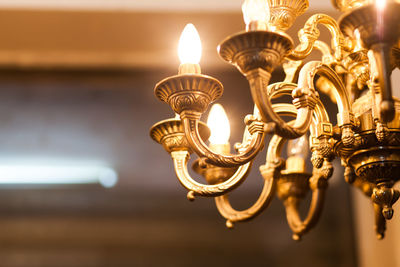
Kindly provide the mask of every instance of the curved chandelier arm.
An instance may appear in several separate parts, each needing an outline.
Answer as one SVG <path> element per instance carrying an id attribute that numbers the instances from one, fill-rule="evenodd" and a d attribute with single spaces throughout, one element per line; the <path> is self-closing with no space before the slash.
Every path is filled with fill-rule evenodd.
<path id="1" fill-rule="evenodd" d="M 339 113 L 351 112 L 351 108 L 348 94 L 346 90 L 345 86 L 336 72 L 331 68 L 325 64 L 319 61 L 311 61 L 304 65 L 300 72 L 298 84 L 298 88 L 309 88 L 314 90 L 314 79 L 316 75 L 323 76 L 329 80 L 333 85 L 335 100 L 336 98 Z"/>
<path id="2" fill-rule="evenodd" d="M 312 176 L 309 180 L 309 186 L 313 191 L 311 204 L 305 220 L 302 220 L 299 214 L 299 205 L 301 198 L 292 192 L 286 185 L 277 189 L 282 191 L 278 193 L 279 197 L 283 199 L 286 211 L 288 223 L 294 234 L 293 237 L 296 240 L 300 239 L 300 236 L 310 230 L 317 222 L 321 214 L 324 201 L 325 192 L 327 185 L 327 179 L 331 177 L 333 170 L 332 164 L 325 158 L 321 168 L 314 167 Z M 276 135 L 272 138 L 268 147 L 267 156 L 267 165 L 277 161 L 279 161 L 281 152 L 285 139 Z M 315 134 L 318 130 L 318 125 L 321 123 L 329 123 L 329 119 L 327 114 L 321 103 L 317 105 L 321 105 L 321 109 L 316 114 L 314 122 L 310 126 L 310 131 Z M 285 104 L 275 104 L 274 109 L 277 113 L 292 116 L 296 115 L 296 110 L 293 105 Z M 300 182 L 304 174 L 300 173 L 293 175 L 298 176 Z M 275 178 L 279 179 L 281 172 L 276 172 Z M 280 90 L 279 94 L 288 94 L 284 90 Z M 289 122 L 291 125 L 294 121 Z"/>
<path id="3" fill-rule="evenodd" d="M 271 99 L 272 99 L 283 96 L 284 95 L 292 95 L 292 91 L 296 89 L 298 85 L 293 83 L 277 82 L 279 83 L 275 83 L 268 86 L 268 94 L 270 98 Z M 329 122 L 329 116 L 325 108 L 319 98 L 315 101 L 317 102 L 314 110 L 315 114 L 318 119 L 318 122 Z M 283 113 L 285 108 L 289 108 L 288 107 L 285 103 L 285 107 L 281 108 L 277 107 L 281 104 L 273 104 L 273 108 L 275 112 L 279 112 L 278 111 Z M 290 105 L 290 110 L 292 110 L 294 106 Z M 289 114 L 293 115 L 293 112 Z"/>
<path id="4" fill-rule="evenodd" d="M 249 208 L 244 210 L 239 211 L 234 209 L 230 204 L 228 195 L 225 195 L 215 198 L 216 205 L 220 214 L 227 220 L 226 224 L 228 228 L 232 228 L 234 222 L 245 221 L 249 220 L 253 218 L 259 214 L 268 207 L 270 203 L 273 198 L 276 186 L 276 180 L 272 177 L 269 179 L 265 179 L 263 188 L 261 193 L 259 197 L 255 203 Z"/>
<path id="5" fill-rule="evenodd" d="M 257 200 L 250 208 L 239 211 L 234 209 L 229 202 L 229 197 L 225 195 L 215 198 L 216 205 L 221 215 L 227 220 L 226 224 L 228 228 L 232 228 L 234 223 L 237 222 L 250 220 L 259 214 L 268 207 L 272 199 L 275 194 L 277 178 L 280 170 L 283 164 L 283 160 L 280 159 L 278 155 L 282 148 L 283 140 L 279 135 L 274 135 L 269 142 L 266 159 L 266 164 L 260 167 L 260 171 L 264 179 L 264 185 L 261 194 Z M 285 115 L 289 115 L 293 116 L 297 112 L 293 105 L 287 104 L 274 104 L 273 108 L 278 114 Z M 282 84 L 280 88 L 285 88 L 284 90 L 290 90 L 291 85 L 286 86 Z M 281 94 L 285 94 L 282 91 L 282 89 Z"/>
<path id="6" fill-rule="evenodd" d="M 232 190 L 241 184 L 247 176 L 250 169 L 251 162 L 241 165 L 231 177 L 225 181 L 221 183 L 212 185 L 207 185 L 199 183 L 192 179 L 188 172 L 187 165 L 190 155 L 188 151 L 172 151 L 171 154 L 176 174 L 180 182 L 185 188 L 189 190 L 188 195 L 187 194 L 189 200 L 194 200 L 195 195 L 201 196 L 214 197 L 219 196 L 228 192 Z"/>
<path id="7" fill-rule="evenodd" d="M 300 72 L 298 84 L 299 88 L 311 88 L 310 90 L 314 91 L 314 79 L 316 75 L 321 76 L 329 80 L 332 85 L 332 92 L 337 104 L 338 109 L 338 113 L 337 117 L 338 125 L 342 130 L 342 141 L 345 146 L 351 146 L 354 142 L 354 134 L 352 129 L 355 125 L 355 121 L 354 116 L 352 112 L 349 98 L 348 93 L 345 86 L 336 72 L 328 66 L 318 61 L 311 61 L 304 65 Z"/>
<path id="8" fill-rule="evenodd" d="M 270 98 L 271 88 L 268 89 L 267 85 L 269 80 L 270 74 L 260 69 L 254 70 L 247 73 L 247 78 L 249 82 L 253 100 L 258 108 L 262 117 L 265 122 L 275 122 L 275 132 L 279 135 L 287 139 L 292 139 L 300 137 L 308 130 L 312 120 L 313 111 L 319 100 L 318 95 L 314 88 L 314 80 L 316 75 L 323 76 L 330 80 L 334 86 L 334 95 L 337 100 L 339 112 L 338 118 L 339 126 L 352 125 L 354 120 L 350 109 L 349 99 L 345 87 L 336 73 L 328 66 L 318 61 L 313 61 L 304 65 L 300 72 L 299 82 L 297 88 L 292 91 L 293 103 L 297 109 L 297 114 L 295 122 L 292 127 L 287 123 L 273 110 Z"/>
<path id="9" fill-rule="evenodd" d="M 180 115 L 186 137 L 191 147 L 197 154 L 200 158 L 204 158 L 207 163 L 222 167 L 237 167 L 249 162 L 254 158 L 263 147 L 264 143 L 265 128 L 265 124 L 258 120 L 256 116 L 252 116 L 247 120 L 248 130 L 251 135 L 251 140 L 247 146 L 241 148 L 239 154 L 233 155 L 224 155 L 213 152 L 202 140 L 199 133 L 199 129 L 200 113 L 183 111 Z"/>
<path id="10" fill-rule="evenodd" d="M 314 169 L 314 175 L 310 178 L 310 182 L 312 190 L 312 198 L 310 206 L 306 218 L 302 221 L 299 211 L 299 206 L 301 199 L 297 197 L 291 196 L 284 200 L 284 204 L 286 211 L 286 215 L 288 223 L 293 233 L 293 238 L 296 240 L 300 239 L 301 235 L 307 233 L 310 229 L 314 227 L 318 221 L 321 214 L 324 202 L 327 185 L 327 181 L 322 172 L 318 169 Z"/>
<path id="11" fill-rule="evenodd" d="M 323 14 L 315 14 L 308 19 L 304 26 L 299 32 L 299 37 L 300 43 L 287 57 L 292 60 L 301 60 L 306 58 L 312 51 L 314 47 L 314 43 L 319 37 L 320 33 L 317 27 L 320 24 L 324 26 L 328 29 L 332 36 L 332 45 L 335 51 L 335 59 L 339 61 L 343 58 L 343 50 L 349 51 L 351 44 L 346 44 L 345 39 L 339 28 L 337 22 L 331 17 L 327 15 Z"/>
<path id="12" fill-rule="evenodd" d="M 312 114 L 316 103 L 317 97 L 314 91 L 306 89 L 304 90 L 293 90 L 297 91 L 296 98 L 298 103 L 297 107 L 297 115 L 296 120 L 293 126 L 291 126 L 282 119 L 273 109 L 271 101 L 267 91 L 268 81 L 269 83 L 270 74 L 262 69 L 256 69 L 246 73 L 246 78 L 248 79 L 253 100 L 255 103 L 259 111 L 264 122 L 274 122 L 275 133 L 287 139 L 294 139 L 303 135 L 307 131 L 312 119 Z"/>
<path id="13" fill-rule="evenodd" d="M 328 65 L 334 62 L 334 58 L 331 53 L 330 47 L 325 42 L 318 40 L 317 39 L 314 43 L 314 48 L 320 51 L 322 55 L 322 61 L 323 63 Z"/>

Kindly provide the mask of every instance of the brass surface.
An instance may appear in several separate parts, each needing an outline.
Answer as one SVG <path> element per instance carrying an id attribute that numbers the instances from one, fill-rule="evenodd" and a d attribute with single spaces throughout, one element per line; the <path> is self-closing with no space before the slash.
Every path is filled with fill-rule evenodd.
<path id="1" fill-rule="evenodd" d="M 207 109 L 209 104 L 222 96 L 223 90 L 222 84 L 217 80 L 209 76 L 198 74 L 181 74 L 164 79 L 157 84 L 154 90 L 156 96 L 162 101 L 167 102 L 176 113 L 179 114 L 183 111 L 187 110 L 192 111 L 196 111 L 202 113 Z"/>
<path id="2" fill-rule="evenodd" d="M 270 9 L 270 14 L 269 27 L 281 31 L 285 31 L 290 28 L 293 24 L 296 18 L 304 13 L 308 9 L 309 5 L 308 0 L 268 0 L 268 5 Z"/>
<path id="3" fill-rule="evenodd" d="M 378 17 L 375 5 L 368 0 L 333 0 L 333 5 L 344 13 L 338 22 L 326 14 L 316 14 L 310 17 L 299 32 L 299 44 L 295 47 L 291 38 L 284 32 L 308 6 L 308 0 L 269 0 L 271 16 L 267 30 L 255 30 L 234 34 L 223 41 L 217 48 L 221 57 L 240 71 L 247 80 L 255 107 L 254 113 L 245 117 L 245 130 L 242 143 L 235 145 L 236 153 L 217 149 L 217 153 L 202 140 L 200 117 L 211 102 L 222 96 L 222 85 L 213 78 L 198 74 L 173 76 L 162 81 L 155 87 L 156 96 L 168 104 L 181 118 L 180 138 L 188 143 L 175 146 L 165 145 L 173 159 L 176 173 L 183 186 L 189 190 L 188 199 L 194 199 L 195 195 L 215 197 L 217 208 L 226 221 L 227 227 L 232 228 L 235 222 L 250 220 L 262 212 L 270 203 L 275 193 L 283 202 L 288 223 L 293 233 L 293 239 L 298 240 L 316 224 L 321 213 L 329 178 L 333 171 L 332 161 L 336 155 L 345 167 L 344 178 L 350 184 L 361 189 L 371 200 L 375 214 L 375 230 L 379 239 L 383 238 L 387 221 L 393 217 L 393 205 L 400 195 L 392 186 L 399 180 L 400 164 L 400 100 L 393 97 L 390 80 L 391 71 L 400 65 L 400 24 L 400 3 L 389 1 Z M 267 134 L 274 134 L 268 143 L 266 163 L 259 168 L 265 184 L 255 204 L 240 212 L 231 206 L 227 193 L 239 186 L 247 176 L 253 160 L 262 149 Z M 312 174 L 308 174 L 303 160 L 292 156 L 285 160 L 282 151 L 285 142 L 302 136 L 310 132 L 310 143 L 308 148 L 311 152 Z M 193 166 L 195 171 L 205 178 L 208 184 L 200 184 L 192 179 L 186 169 L 190 149 L 200 157 Z M 335 126 L 320 99 L 320 93 L 326 93 L 337 106 L 336 122 Z M 286 76 L 284 81 L 269 85 L 272 71 L 282 63 Z M 308 192 L 312 194 L 308 212 L 303 220 L 300 215 L 299 206 Z M 319 25 L 326 27 L 331 35 L 331 47 L 319 40 Z M 321 60 L 303 62 L 315 49 L 321 53 Z M 281 97 L 292 96 L 292 103 L 282 103 Z M 290 123 L 284 116 L 294 118 Z M 156 141 L 161 139 L 157 134 Z"/>
<path id="4" fill-rule="evenodd" d="M 343 12 L 346 12 L 352 9 L 366 5 L 373 3 L 375 2 L 372 0 L 332 0 L 332 4 L 338 9 Z"/>
<path id="5" fill-rule="evenodd" d="M 167 119 L 159 122 L 152 126 L 150 130 L 150 135 L 152 139 L 163 146 L 165 150 L 169 153 L 173 151 L 179 151 L 181 150 L 192 151 L 186 139 L 181 121 L 178 119 L 172 118 L 174 119 Z M 210 135 L 210 131 L 208 127 L 205 123 L 199 122 L 199 133 L 202 139 L 206 141 Z"/>
<path id="6" fill-rule="evenodd" d="M 224 40 L 218 47 L 218 51 L 221 58 L 237 67 L 239 71 L 245 75 L 251 71 L 259 68 L 264 70 L 270 74 L 282 61 L 286 55 L 290 52 L 293 47 L 293 41 L 286 33 L 267 31 L 252 31 L 250 32 L 242 32 L 231 36 Z"/>

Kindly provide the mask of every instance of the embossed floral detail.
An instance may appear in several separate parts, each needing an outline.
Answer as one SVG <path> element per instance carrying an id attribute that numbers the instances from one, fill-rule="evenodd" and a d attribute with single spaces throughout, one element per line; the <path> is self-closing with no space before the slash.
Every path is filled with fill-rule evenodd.
<path id="1" fill-rule="evenodd" d="M 226 61 L 236 66 L 241 72 L 245 74 L 248 72 L 257 68 L 261 68 L 271 73 L 275 67 L 280 64 L 284 57 L 290 52 L 293 47 L 293 41 L 285 35 L 278 32 L 264 31 L 253 31 L 249 32 L 240 33 L 230 37 L 221 43 L 218 49 L 221 57 Z"/>
<path id="2" fill-rule="evenodd" d="M 181 92 L 177 94 L 172 95 L 169 100 L 169 103 L 172 109 L 178 114 L 182 113 L 181 112 L 186 110 L 191 111 L 196 111 L 202 113 L 207 109 L 209 104 L 210 104 L 211 100 L 208 96 L 199 92 L 192 92 L 188 91 L 190 92 Z"/>
<path id="3" fill-rule="evenodd" d="M 186 138 L 185 138 L 184 134 L 179 134 L 171 136 L 173 135 L 168 136 L 162 140 L 162 144 L 164 148 L 167 152 L 170 152 L 180 150 L 185 150 L 190 151 L 190 147 L 188 143 Z"/>

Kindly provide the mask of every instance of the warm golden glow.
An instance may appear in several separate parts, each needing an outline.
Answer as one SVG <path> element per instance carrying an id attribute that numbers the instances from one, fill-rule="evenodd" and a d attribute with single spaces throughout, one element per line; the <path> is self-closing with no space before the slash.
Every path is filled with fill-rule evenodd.
<path id="1" fill-rule="evenodd" d="M 190 64 L 199 64 L 201 58 L 201 54 L 202 50 L 200 37 L 194 25 L 190 23 L 187 24 L 182 32 L 179 42 L 178 49 L 178 54 L 181 64 L 189 63 Z"/>
<path id="2" fill-rule="evenodd" d="M 248 25 L 252 22 L 255 21 L 267 23 L 269 20 L 270 13 L 268 4 L 266 0 L 245 0 L 242 5 L 242 10 L 245 24 Z"/>
<path id="3" fill-rule="evenodd" d="M 383 10 L 385 8 L 386 4 L 386 0 L 376 0 L 376 6 L 378 10 Z"/>
<path id="4" fill-rule="evenodd" d="M 209 139 L 210 143 L 215 144 L 224 144 L 228 143 L 230 136 L 230 124 L 224 109 L 221 104 L 214 104 L 211 109 L 208 117 L 207 124 L 209 127 L 211 131 L 211 135 Z"/>
<path id="5" fill-rule="evenodd" d="M 362 50 L 361 40 L 360 33 L 358 29 L 357 28 L 354 32 L 356 41 L 356 45 L 354 50 L 357 51 Z"/>

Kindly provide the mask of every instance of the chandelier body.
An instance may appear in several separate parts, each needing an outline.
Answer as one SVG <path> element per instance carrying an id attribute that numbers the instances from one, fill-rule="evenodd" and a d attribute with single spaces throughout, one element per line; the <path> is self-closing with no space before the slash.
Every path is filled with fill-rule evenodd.
<path id="1" fill-rule="evenodd" d="M 400 164 L 400 100 L 393 97 L 390 76 L 393 69 L 400 66 L 400 50 L 398 41 L 400 34 L 400 3 L 388 1 L 383 7 L 373 1 L 361 0 L 332 0 L 334 6 L 344 13 L 338 22 L 325 14 L 316 14 L 310 17 L 299 32 L 299 43 L 296 47 L 291 37 L 284 33 L 308 7 L 308 0 L 246 0 L 243 7 L 247 30 L 226 38 L 218 48 L 221 58 L 236 67 L 249 82 L 250 91 L 255 105 L 254 113 L 246 116 L 244 120 L 246 126 L 242 142 L 235 145 L 235 153 L 231 153 L 229 142 L 206 145 L 210 132 L 208 127 L 199 120 L 201 116 L 215 100 L 222 96 L 224 86 L 215 78 L 202 74 L 198 62 L 183 62 L 179 68 L 179 74 L 160 81 L 155 88 L 155 96 L 168 104 L 179 117 L 159 122 L 151 128 L 150 135 L 170 153 L 178 179 L 188 191 L 188 200 L 194 200 L 196 196 L 214 197 L 218 210 L 226 220 L 227 227 L 232 228 L 234 223 L 252 219 L 266 208 L 276 194 L 285 206 L 288 223 L 293 232 L 293 239 L 298 240 L 316 224 L 321 213 L 328 181 L 333 172 L 332 160 L 338 156 L 345 168 L 344 178 L 347 182 L 360 189 L 371 199 L 375 213 L 375 228 L 378 238 L 383 238 L 387 221 L 393 217 L 393 205 L 399 197 L 399 192 L 392 187 L 399 180 Z M 257 201 L 249 209 L 238 211 L 231 206 L 227 193 L 235 189 L 244 181 L 251 169 L 253 160 L 263 148 L 267 134 L 274 135 L 269 139 L 265 164 L 259 168 L 264 181 L 263 189 Z M 319 92 L 327 94 L 338 107 L 337 124 L 333 125 L 327 112 L 319 97 Z M 194 151 L 199 157 L 192 166 L 194 170 L 206 179 L 207 184 L 198 183 L 189 174 L 187 165 L 190 155 Z M 272 71 L 282 63 L 286 76 L 285 81 L 269 84 Z M 299 213 L 299 205 L 310 190 L 312 195 L 309 211 L 303 220 Z M 331 34 L 331 47 L 319 40 L 319 25 L 325 26 Z M 314 49 L 320 51 L 322 56 L 320 61 L 303 62 Z M 312 173 L 306 172 L 304 156 L 311 150 Z M 292 103 L 275 103 L 278 98 L 286 95 L 292 96 Z M 293 148 L 286 159 L 282 158 L 284 143 Z M 258 5 L 266 5 L 267 13 L 258 13 L 260 9 Z M 292 121 L 285 121 L 282 116 L 293 117 Z"/>

